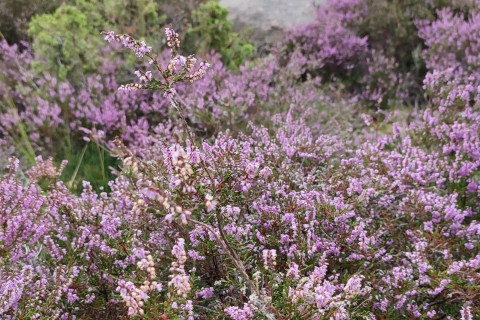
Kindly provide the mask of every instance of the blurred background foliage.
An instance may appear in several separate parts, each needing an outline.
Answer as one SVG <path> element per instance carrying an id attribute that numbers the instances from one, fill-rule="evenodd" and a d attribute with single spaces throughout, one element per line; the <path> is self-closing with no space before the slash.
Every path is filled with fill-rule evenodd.
<path id="1" fill-rule="evenodd" d="M 103 73 L 102 69 L 109 60 L 116 69 L 116 76 L 119 81 L 131 81 L 131 71 L 138 67 L 138 60 L 132 55 L 108 47 L 100 35 L 101 31 L 110 30 L 131 35 L 148 43 L 157 52 L 161 52 L 165 45 L 163 28 L 171 23 L 182 39 L 182 55 L 195 54 L 201 58 L 216 52 L 220 55 L 222 63 L 234 72 L 256 53 L 256 49 L 249 39 L 249 33 L 245 31 L 235 32 L 232 23 L 228 18 L 228 10 L 222 7 L 217 0 L 96 0 L 1 0 L 0 5 L 0 40 L 5 40 L 10 44 L 17 44 L 27 52 L 32 52 L 34 58 L 29 61 L 31 65 L 22 67 L 34 72 L 31 84 L 44 77 L 57 79 L 58 83 L 67 82 L 77 89 L 88 87 L 89 78 Z M 110 167 L 116 168 L 116 160 L 92 141 L 87 143 L 71 134 L 68 121 L 55 129 L 58 133 L 45 133 L 46 136 L 56 137 L 55 150 L 49 150 L 58 164 L 65 159 L 70 162 L 63 173 L 63 177 L 73 190 L 81 190 L 81 180 L 90 180 L 95 188 L 108 188 L 107 182 L 113 178 Z M 24 151 L 33 162 L 34 153 L 30 150 L 36 149 L 31 141 L 19 139 L 16 148 Z M 48 89 L 33 84 L 32 90 L 47 101 L 55 101 Z M 20 112 L 26 107 L 19 101 L 13 101 L 9 96 L 1 99 L 11 101 L 6 108 L 13 108 Z M 60 106 L 64 115 L 69 113 L 68 108 L 63 102 Z M 25 126 L 25 138 L 29 129 Z M 47 126 L 45 130 L 52 131 Z"/>
<path id="2" fill-rule="evenodd" d="M 248 41 L 248 33 L 244 32 L 238 33 L 233 30 L 232 22 L 228 20 L 228 11 L 215 0 L 189 0 L 185 1 L 157 0 L 95 0 L 39 1 L 33 2 L 26 0 L 7 0 L 0 3 L 1 20 L 0 29 L 8 43 L 16 43 L 20 40 L 28 40 L 32 42 L 34 52 L 39 58 L 34 67 L 38 74 L 45 72 L 56 75 L 59 79 L 77 82 L 82 81 L 83 77 L 96 71 L 99 66 L 104 45 L 99 33 L 105 30 L 113 30 L 118 33 L 125 33 L 145 41 L 155 49 L 161 48 L 164 42 L 161 32 L 165 25 L 171 23 L 178 31 L 184 41 L 183 46 L 185 54 L 196 53 L 201 56 L 207 54 L 212 50 L 221 54 L 222 62 L 227 66 L 234 69 L 239 67 L 248 59 L 252 57 L 256 50 L 253 44 Z"/>
<path id="3" fill-rule="evenodd" d="M 214 0 L 0 0 L 0 29 L 2 37 L 10 44 L 18 44 L 20 51 L 31 45 L 33 58 L 16 73 L 34 70 L 33 80 L 26 84 L 7 77 L 0 79 L 9 88 L 25 87 L 16 91 L 30 90 L 45 102 L 51 102 L 52 110 L 60 109 L 65 120 L 60 129 L 47 124 L 42 126 L 41 134 L 59 141 L 54 150 L 56 160 L 68 159 L 70 163 L 65 172 L 69 177 L 82 178 L 104 184 L 110 179 L 103 169 L 116 165 L 115 161 L 93 146 L 85 147 L 85 142 L 69 130 L 70 104 L 55 99 L 53 94 L 42 85 L 31 85 L 47 73 L 60 82 L 66 81 L 76 90 L 88 87 L 88 77 L 100 75 L 99 87 L 111 82 L 112 73 L 100 70 L 106 62 L 115 64 L 115 76 L 118 83 L 132 82 L 132 71 L 138 67 L 136 57 L 108 48 L 99 33 L 106 30 L 129 34 L 147 43 L 160 53 L 165 46 L 162 28 L 171 23 L 180 35 L 183 55 L 194 54 L 204 58 L 216 51 L 221 56 L 214 73 L 222 75 L 211 81 L 220 87 L 227 75 L 219 65 L 224 64 L 232 78 L 247 72 L 241 68 L 248 60 L 251 66 L 259 62 L 257 44 L 249 29 L 235 30 L 228 16 L 228 10 Z M 317 77 L 324 83 L 333 84 L 338 94 L 346 93 L 359 97 L 362 104 L 373 110 L 378 107 L 388 110 L 407 108 L 423 104 L 425 96 L 421 86 L 427 70 L 422 52 L 426 49 L 425 41 L 419 37 L 416 21 L 437 19 L 437 10 L 446 7 L 467 17 L 473 3 L 469 0 L 435 0 L 427 1 L 405 0 L 332 1 L 331 9 L 309 26 L 291 35 L 285 33 L 279 58 L 282 62 L 279 69 L 289 70 L 287 85 L 308 82 Z M 21 139 L 16 137 L 17 147 L 33 158 L 33 150 L 27 138 L 29 129 L 27 123 Z M 116 100 L 105 92 L 91 92 L 92 98 L 98 106 Z M 20 113 L 28 106 L 8 97 L 5 108 Z M 218 122 L 206 109 L 205 118 L 200 119 L 208 127 L 219 126 Z M 265 72 L 270 82 L 281 77 L 281 73 L 275 68 L 271 73 Z M 238 111 L 240 103 L 236 100 L 227 108 Z M 251 89 L 253 80 L 239 91 Z M 88 169 L 87 163 L 97 164 L 103 165 Z M 351 9 L 360 2 L 364 5 L 358 10 Z M 206 93 L 216 92 L 216 87 Z M 355 45 L 348 48 L 349 41 Z M 250 96 L 245 101 L 254 101 Z"/>
<path id="4" fill-rule="evenodd" d="M 221 54 L 222 62 L 227 66 L 234 69 L 239 67 L 247 60 L 252 58 L 256 50 L 252 43 L 248 42 L 245 34 L 240 34 L 233 31 L 233 23 L 228 18 L 228 10 L 223 7 L 216 1 L 208 1 L 199 5 L 197 9 L 192 12 L 191 22 L 191 26 L 187 31 L 185 42 L 189 51 L 205 53 L 212 50 Z"/>

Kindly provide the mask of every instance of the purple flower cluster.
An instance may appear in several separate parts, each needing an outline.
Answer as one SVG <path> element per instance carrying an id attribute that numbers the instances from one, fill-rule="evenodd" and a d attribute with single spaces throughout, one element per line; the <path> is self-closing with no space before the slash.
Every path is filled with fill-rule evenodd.
<path id="1" fill-rule="evenodd" d="M 477 9 L 472 9 L 466 14 L 463 12 L 456 13 L 450 8 L 445 8 L 437 12 L 438 18 L 433 21 L 420 21 L 417 23 L 419 28 L 419 34 L 425 41 L 427 48 L 423 53 L 427 67 L 432 70 L 442 71 L 449 69 L 458 77 L 462 77 L 466 78 L 472 76 L 477 82 L 480 78 L 480 60 L 477 53 L 479 48 L 480 28 L 479 20 L 480 14 Z"/>
<path id="2" fill-rule="evenodd" d="M 21 52 L 16 46 L 9 46 L 4 42 L 5 55 L 2 60 L 5 72 L 11 74 L 12 83 L 0 89 L 4 98 L 13 97 L 14 105 L 0 113 L 0 131 L 7 137 L 15 136 L 19 122 L 23 124 L 36 150 L 52 152 L 56 139 L 63 139 L 58 134 L 70 133 L 70 139 L 91 139 L 91 132 L 102 132 L 100 141 L 110 145 L 115 136 L 121 136 L 123 140 L 133 147 L 147 150 L 160 134 L 165 139 L 164 131 L 173 126 L 178 130 L 183 130 L 176 117 L 171 115 L 169 97 L 175 97 L 182 107 L 188 120 L 199 130 L 213 134 L 226 127 L 265 117 L 265 114 L 282 106 L 287 109 L 293 100 L 302 105 L 306 105 L 325 98 L 316 94 L 313 81 L 300 87 L 293 87 L 294 79 L 285 81 L 277 73 L 286 71 L 280 69 L 275 59 L 269 59 L 253 67 L 246 65 L 237 73 L 230 72 L 224 67 L 217 53 L 207 58 L 210 64 L 198 61 L 192 56 L 186 57 L 176 56 L 170 60 L 168 51 L 158 59 L 158 64 L 168 67 L 161 69 L 175 76 L 185 70 L 189 72 L 185 82 L 177 83 L 165 92 L 138 90 L 148 87 L 156 75 L 155 71 L 138 71 L 134 72 L 140 83 L 136 84 L 120 85 L 117 74 L 121 72 L 121 61 L 115 62 L 105 61 L 100 75 L 86 77 L 84 85 L 80 87 L 68 82 L 61 82 L 51 75 L 46 74 L 35 78 L 32 71 L 24 72 L 22 68 L 28 68 L 29 62 L 33 57 L 28 48 Z"/>
<path id="3" fill-rule="evenodd" d="M 415 75 L 419 71 L 403 67 L 404 61 L 398 61 L 401 55 L 396 47 L 398 41 L 403 45 L 405 34 L 396 39 L 393 31 L 386 29 L 390 27 L 405 31 L 406 26 L 401 23 L 413 24 L 415 20 L 415 12 L 401 12 L 412 21 L 388 20 L 391 16 L 396 17 L 402 9 L 415 11 L 414 5 L 405 4 L 405 8 L 399 3 L 391 4 L 387 1 L 346 0 L 336 1 L 330 0 L 319 6 L 316 19 L 311 23 L 294 29 L 290 31 L 284 45 L 288 67 L 302 80 L 307 76 L 320 77 L 324 83 L 340 83 L 346 86 L 345 90 L 363 104 L 375 109 L 379 108 L 383 109 L 411 102 L 414 95 L 419 99 Z M 383 10 L 387 10 L 385 14 L 386 22 L 394 23 L 394 26 L 382 25 L 382 21 L 376 21 Z M 425 1 L 420 1 L 423 10 L 433 5 Z M 406 52 L 411 58 L 416 52 Z M 378 28 L 373 27 L 378 23 Z"/>

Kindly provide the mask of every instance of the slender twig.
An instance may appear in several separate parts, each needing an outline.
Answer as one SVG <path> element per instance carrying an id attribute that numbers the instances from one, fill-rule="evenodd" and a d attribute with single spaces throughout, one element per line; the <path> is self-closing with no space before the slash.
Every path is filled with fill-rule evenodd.
<path id="1" fill-rule="evenodd" d="M 195 146 L 195 141 L 193 133 L 190 128 L 183 113 L 183 111 L 179 103 L 173 98 L 171 98 L 171 103 L 177 111 L 178 112 L 180 117 L 187 132 L 188 137 L 191 143 L 192 147 Z M 201 157 L 200 161 L 203 168 L 205 172 L 208 176 L 211 182 L 212 188 L 213 188 L 212 192 L 215 194 L 216 193 L 215 182 L 215 181 L 209 170 L 207 168 L 205 161 Z"/>
<path id="2" fill-rule="evenodd" d="M 228 243 L 228 241 L 222 239 L 222 236 L 219 236 L 212 227 L 212 226 L 191 218 L 187 219 L 195 224 L 205 228 L 213 234 L 222 248 L 230 257 L 230 258 L 245 279 L 250 291 L 258 296 L 260 296 L 258 288 L 250 278 L 247 273 L 245 268 L 242 262 L 238 258 L 233 250 Z M 220 234 L 224 233 L 222 231 Z"/>
<path id="3" fill-rule="evenodd" d="M 86 143 L 81 152 L 81 153 L 80 157 L 76 166 L 73 174 L 71 178 L 67 183 L 68 188 L 72 188 L 74 182 L 78 173 L 80 167 L 83 160 L 83 158 L 89 143 Z"/>
<path id="4" fill-rule="evenodd" d="M 224 250 L 230 257 L 232 261 L 240 271 L 247 282 L 249 286 L 250 291 L 254 293 L 259 297 L 259 293 L 258 289 L 248 275 L 245 268 L 243 264 L 233 249 L 230 245 L 225 235 L 223 228 L 220 214 L 217 211 L 216 214 L 217 226 L 219 231 L 220 237 L 218 237 L 217 233 L 213 230 L 211 226 L 196 220 L 190 219 L 193 222 L 208 229 L 212 233 L 213 233 Z M 195 146 L 195 142 L 193 134 L 188 125 L 185 118 L 182 110 L 180 106 L 172 97 L 171 102 L 172 106 L 176 109 L 182 121 L 186 131 L 191 143 L 192 147 Z M 201 163 L 205 172 L 209 177 L 212 183 L 213 193 L 215 193 L 215 184 L 214 179 L 211 175 L 203 159 L 201 159 Z"/>

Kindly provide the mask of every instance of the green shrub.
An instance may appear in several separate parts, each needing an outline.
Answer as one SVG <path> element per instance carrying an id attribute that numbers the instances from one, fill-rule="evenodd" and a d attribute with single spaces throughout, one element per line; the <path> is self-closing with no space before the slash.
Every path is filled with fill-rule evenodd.
<path id="1" fill-rule="evenodd" d="M 75 0 L 69 4 L 58 7 L 54 13 L 37 15 L 29 22 L 28 33 L 33 41 L 33 48 L 36 54 L 43 60 L 35 62 L 34 68 L 37 73 L 48 72 L 63 80 L 67 79 L 75 82 L 81 79 L 83 75 L 92 73 L 96 71 L 101 61 L 103 43 L 98 34 L 103 30 L 116 29 L 123 33 L 128 33 L 143 38 L 161 39 L 158 36 L 166 17 L 157 15 L 158 5 L 152 0 Z"/>
<path id="2" fill-rule="evenodd" d="M 36 54 L 43 59 L 34 62 L 34 68 L 37 73 L 48 72 L 56 75 L 59 79 L 74 78 L 78 77 L 83 72 L 91 72 L 95 70 L 99 60 L 99 52 L 101 45 L 97 30 L 94 25 L 90 24 L 88 16 L 75 7 L 68 5 L 59 7 L 53 14 L 45 14 L 34 17 L 29 25 L 28 33 L 33 39 L 33 48 Z"/>
<path id="3" fill-rule="evenodd" d="M 158 43 L 161 38 L 159 35 L 165 22 L 165 16 L 160 14 L 159 1 L 151 0 L 94 0 L 93 8 L 102 8 L 104 18 L 107 19 L 112 26 L 116 26 L 117 31 L 137 37 L 144 37 L 150 40 L 149 43 L 157 42 Z"/>
<path id="4" fill-rule="evenodd" d="M 244 63 L 244 61 L 252 57 L 256 50 L 254 46 L 245 39 L 241 34 L 234 32 L 232 23 L 228 18 L 228 10 L 220 5 L 217 0 L 211 0 L 201 4 L 192 14 L 192 27 L 187 31 L 186 46 L 190 52 L 206 53 L 212 49 L 221 54 L 222 60 L 224 64 L 231 68 L 237 68 Z"/>
<path id="5" fill-rule="evenodd" d="M 101 51 L 102 44 L 98 34 L 103 30 L 114 30 L 120 33 L 125 33 L 147 41 L 156 49 L 163 45 L 163 38 L 159 36 L 166 21 L 168 12 L 173 16 L 173 9 L 183 5 L 167 2 L 163 3 L 153 0 L 71 0 L 60 6 L 52 13 L 36 15 L 30 22 L 28 26 L 28 35 L 32 38 L 34 52 L 43 60 L 35 62 L 34 68 L 37 73 L 48 72 L 62 80 L 79 81 L 86 75 L 95 72 L 100 64 Z M 205 54 L 213 50 L 221 54 L 223 62 L 230 68 L 238 68 L 247 59 L 251 58 L 255 51 L 255 47 L 244 39 L 245 37 L 233 31 L 232 23 L 228 19 L 228 11 L 216 1 L 211 0 L 202 4 L 188 13 L 189 27 L 184 45 L 188 52 L 197 52 Z M 134 62 L 127 59 L 129 65 Z"/>

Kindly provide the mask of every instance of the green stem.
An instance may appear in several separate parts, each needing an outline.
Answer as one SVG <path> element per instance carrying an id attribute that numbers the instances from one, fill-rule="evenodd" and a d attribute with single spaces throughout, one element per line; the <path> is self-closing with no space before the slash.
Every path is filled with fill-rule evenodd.
<path id="1" fill-rule="evenodd" d="M 81 153 L 80 157 L 73 174 L 71 178 L 67 183 L 67 187 L 71 189 L 78 173 L 80 167 L 83 160 L 84 155 L 87 149 L 89 142 L 87 142 L 83 148 L 81 152 Z"/>
<path id="2" fill-rule="evenodd" d="M 27 131 L 22 121 L 19 119 L 16 123 L 20 135 L 21 143 L 25 146 L 19 148 L 22 153 L 24 153 L 28 160 L 31 165 L 35 165 L 36 161 L 35 160 L 35 152 L 31 144 L 28 136 Z M 18 118 L 18 112 L 14 102 L 13 101 L 10 96 L 6 95 L 7 104 L 7 108 L 12 110 Z M 12 134 L 12 138 L 14 138 L 13 136 Z"/>
<path id="3" fill-rule="evenodd" d="M 20 151 L 23 151 L 29 162 L 32 166 L 36 164 L 35 157 L 35 153 L 31 144 L 27 133 L 22 121 L 18 121 L 17 124 L 18 128 L 22 141 L 25 146 L 25 148 L 20 148 Z"/>
<path id="4" fill-rule="evenodd" d="M 100 148 L 99 144 L 98 143 L 94 144 L 96 145 L 97 151 L 99 155 L 101 168 L 102 173 L 102 177 L 105 182 L 107 179 L 105 173 L 104 156 L 104 150 Z"/>

